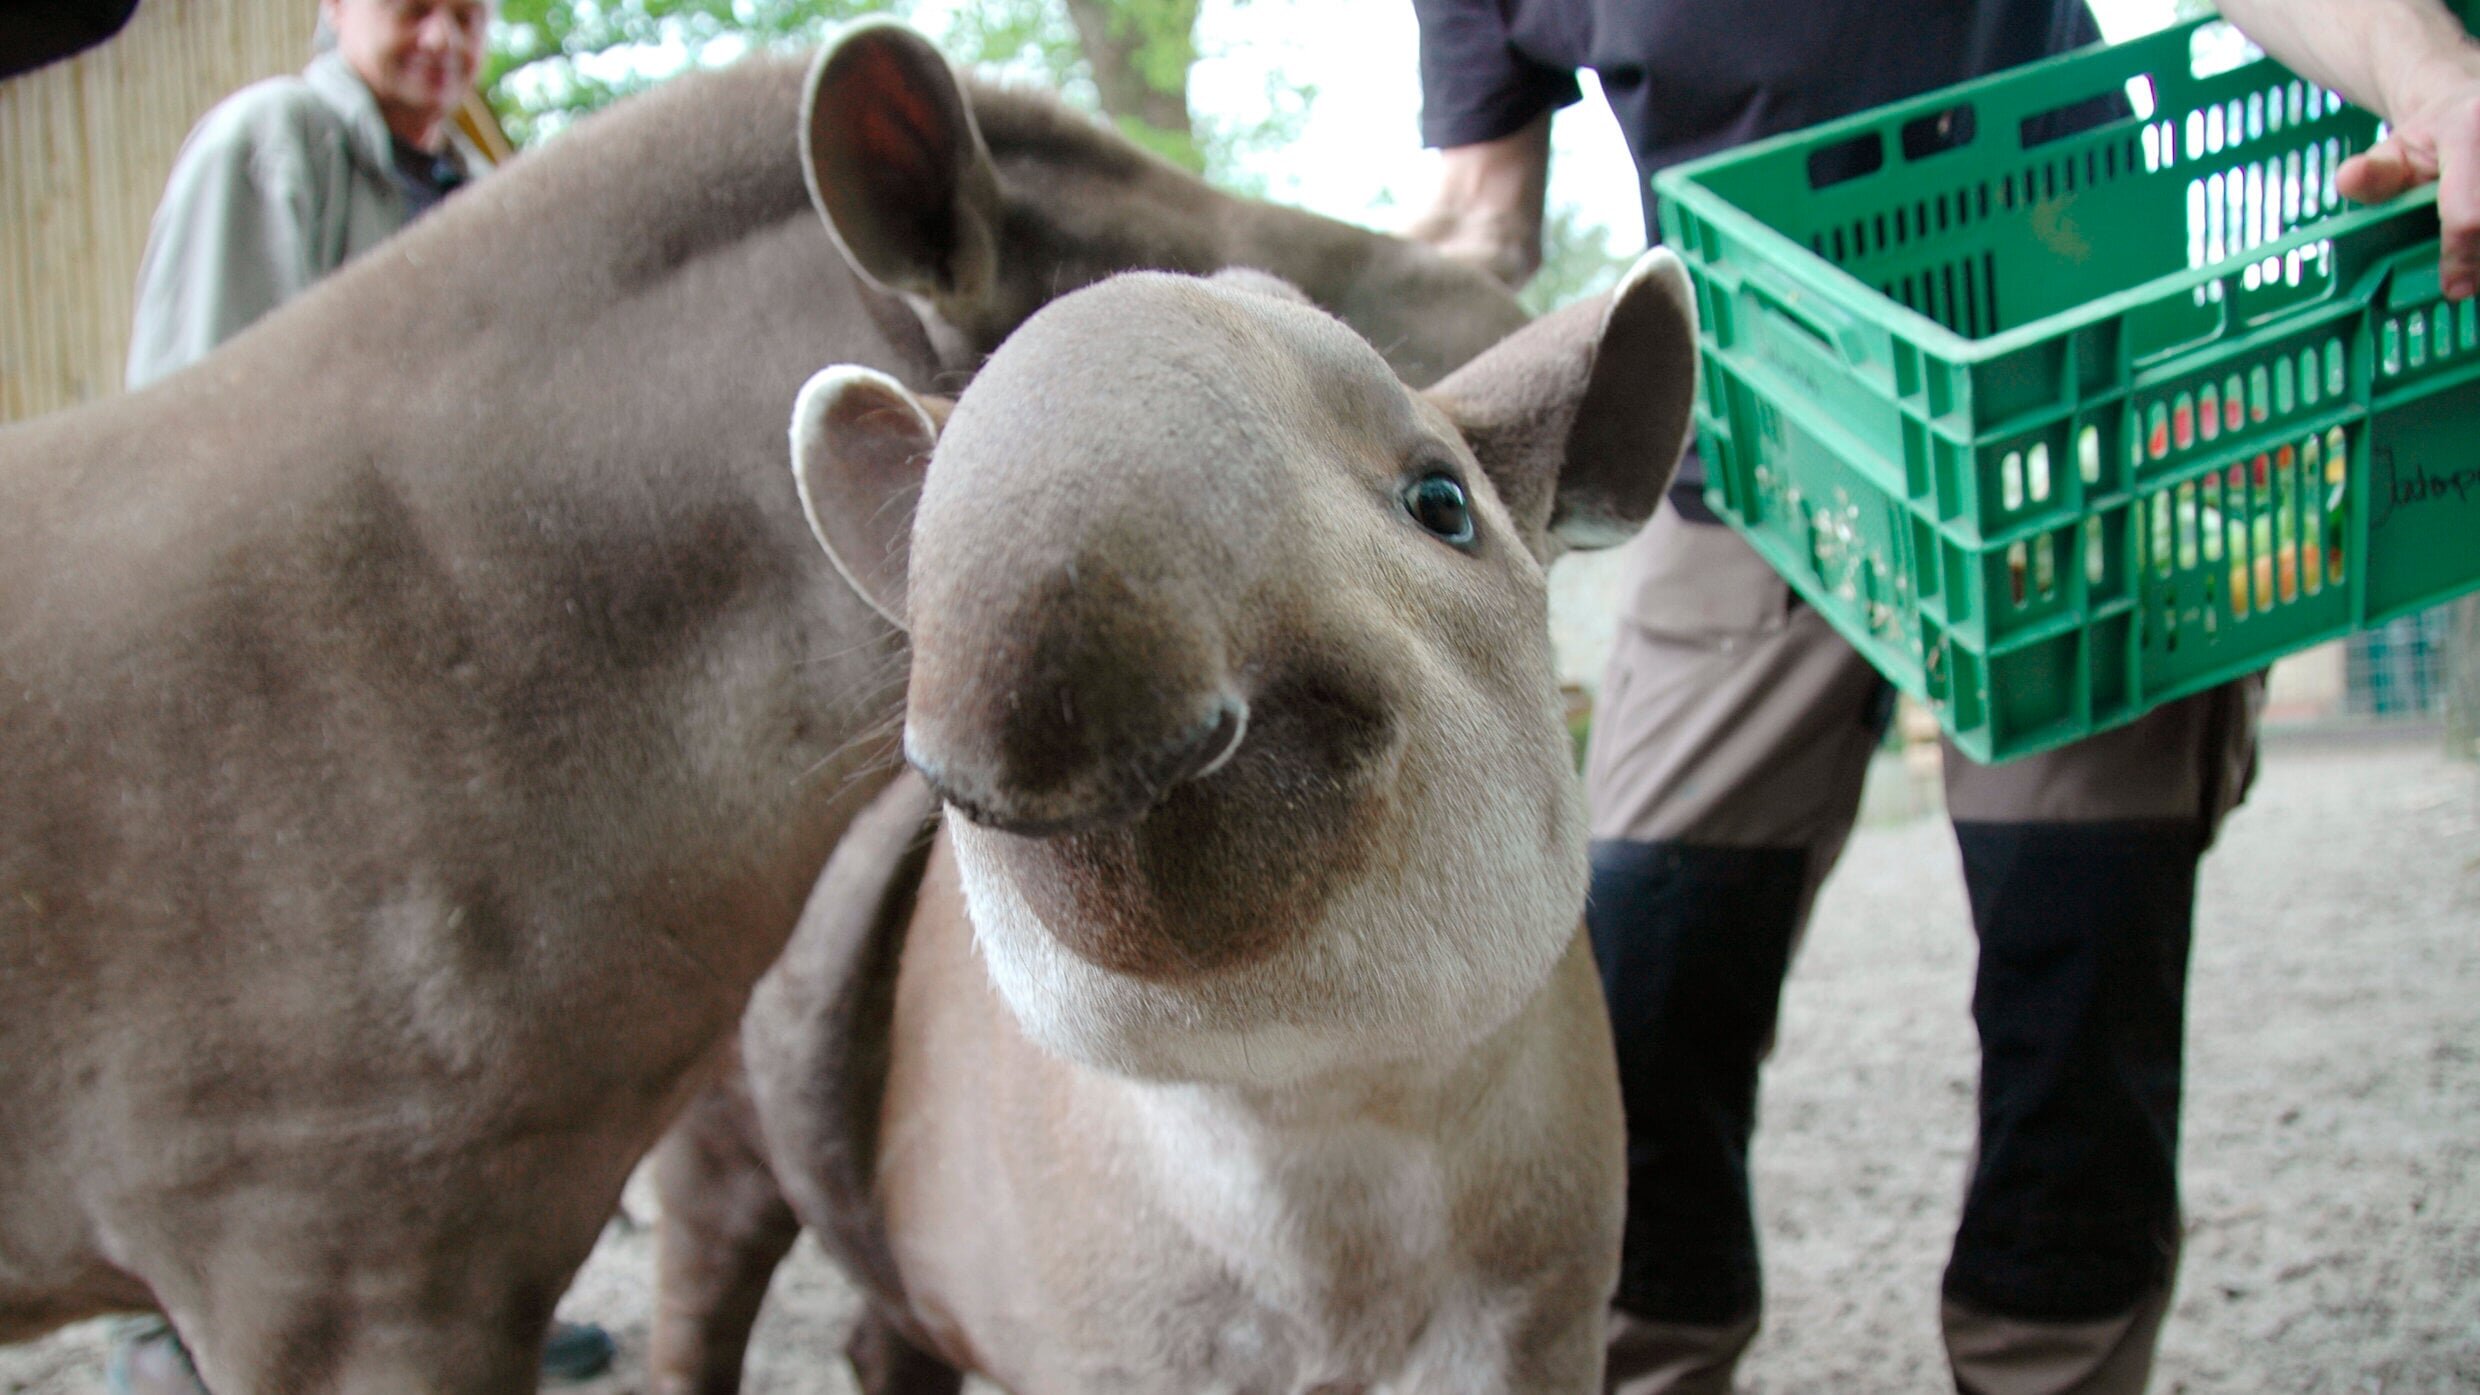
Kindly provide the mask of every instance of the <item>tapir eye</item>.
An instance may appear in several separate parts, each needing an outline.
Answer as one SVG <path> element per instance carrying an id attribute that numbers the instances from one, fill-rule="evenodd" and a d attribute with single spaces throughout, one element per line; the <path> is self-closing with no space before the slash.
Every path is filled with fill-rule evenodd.
<path id="1" fill-rule="evenodd" d="M 1474 527 L 1464 486 L 1450 474 L 1437 470 L 1407 484 L 1401 497 L 1406 509 L 1417 523 L 1444 541 L 1460 546 L 1471 543 L 1474 536 Z"/>

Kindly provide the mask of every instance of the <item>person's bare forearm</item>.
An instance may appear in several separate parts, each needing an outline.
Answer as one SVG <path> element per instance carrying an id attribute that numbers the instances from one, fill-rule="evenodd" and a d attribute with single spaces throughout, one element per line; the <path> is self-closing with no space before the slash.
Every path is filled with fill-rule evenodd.
<path id="1" fill-rule="evenodd" d="M 1481 266 L 1511 286 L 1521 286 L 1540 266 L 1552 115 L 1547 110 L 1516 132 L 1493 140 L 1442 148 L 1437 188 L 1427 209 L 1403 233 L 1453 257 Z"/>
<path id="2" fill-rule="evenodd" d="M 2270 54 L 2295 71 L 2391 119 L 2443 77 L 2469 72 L 2472 55 L 2459 20 L 2438 0 L 2221 0 L 2220 12 Z"/>
<path id="3" fill-rule="evenodd" d="M 2442 242 L 2440 272 L 2446 295 L 2459 300 L 2480 291 L 2480 50 L 2440 0 L 2222 0 L 2222 13 L 2274 57 L 2299 73 L 2381 114 L 2393 128 L 2386 140 L 2346 162 L 2337 173 L 2337 188 L 2357 201 L 2383 200 L 2425 182 L 2436 181 Z"/>

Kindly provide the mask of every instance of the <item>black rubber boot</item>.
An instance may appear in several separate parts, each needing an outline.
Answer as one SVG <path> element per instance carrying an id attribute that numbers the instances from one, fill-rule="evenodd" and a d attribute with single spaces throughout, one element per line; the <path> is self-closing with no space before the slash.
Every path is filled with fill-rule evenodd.
<path id="1" fill-rule="evenodd" d="M 1973 1008 L 1983 1050 L 1978 1154 L 1944 1288 L 1947 1297 L 1981 1312 L 2035 1321 L 2066 1322 L 2117 1317 L 2167 1286 L 2176 1263 L 2179 1221 L 2176 1163 L 2181 1091 L 2184 1003 L 2200 830 L 2183 823 L 2037 825 L 1957 824 L 1956 831 L 1981 948 Z"/>
<path id="2" fill-rule="evenodd" d="M 1628 1126 L 1628 1206 L 1617 1307 L 1656 1322 L 1722 1327 L 1753 1319 L 1761 1303 L 1761 1276 L 1747 1171 L 1759 1065 L 1770 1045 L 1799 912 L 1807 853 L 1801 849 L 1747 849 L 1608 841 L 1594 844 L 1588 923 L 1610 1013 Z"/>

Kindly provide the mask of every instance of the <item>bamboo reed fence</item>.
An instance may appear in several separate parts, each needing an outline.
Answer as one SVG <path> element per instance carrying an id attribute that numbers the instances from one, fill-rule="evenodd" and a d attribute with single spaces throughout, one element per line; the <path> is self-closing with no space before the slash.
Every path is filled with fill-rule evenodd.
<path id="1" fill-rule="evenodd" d="M 251 81 L 300 68 L 310 53 L 315 11 L 312 0 L 146 0 L 119 37 L 76 57 L 0 83 L 0 421 L 20 420 L 120 390 L 136 273 L 151 216 L 179 146 L 196 119 L 219 99 Z"/>

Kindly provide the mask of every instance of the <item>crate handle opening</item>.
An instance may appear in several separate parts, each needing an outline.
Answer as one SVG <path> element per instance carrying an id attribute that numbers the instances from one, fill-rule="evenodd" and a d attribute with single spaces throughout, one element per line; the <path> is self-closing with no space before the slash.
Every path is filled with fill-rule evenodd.
<path id="1" fill-rule="evenodd" d="M 2019 147 L 2027 152 L 2119 122 L 2136 118 L 2135 104 L 2129 97 L 2133 82 L 2112 78 L 2110 89 L 2052 106 L 2022 118 L 2017 131 Z M 2149 85 L 2151 76 L 2145 74 L 2141 79 Z"/>
<path id="2" fill-rule="evenodd" d="M 1820 349 L 1855 363 L 1867 360 L 1867 339 L 1843 309 L 1824 300 L 1782 296 L 1770 288 L 1751 281 L 1746 288 L 1761 310 L 1815 342 Z"/>
<path id="3" fill-rule="evenodd" d="M 1885 165 L 1885 150 L 1881 135 L 1874 130 L 1816 148 L 1807 158 L 1807 176 L 1812 190 L 1821 190 L 1878 172 Z"/>
<path id="4" fill-rule="evenodd" d="M 2225 337 L 2230 325 L 2230 298 L 2218 283 L 2207 282 L 2192 301 L 2182 297 L 2167 298 L 2129 310 L 2125 318 L 2130 363 L 2141 369 L 2153 369 L 2183 354 L 2215 343 Z"/>
<path id="5" fill-rule="evenodd" d="M 1933 155 L 1968 146 L 1977 134 L 1977 111 L 1973 104 L 1966 102 L 1918 117 L 1904 123 L 1900 130 L 1900 140 L 1905 160 L 1915 162 Z"/>
<path id="6" fill-rule="evenodd" d="M 2321 258 L 2315 245 L 2251 264 L 2236 277 L 2224 277 L 2224 292 L 2232 298 L 2238 321 L 2252 327 L 2279 321 L 2303 309 L 2332 301 L 2343 289 L 2328 245 L 2326 255 Z"/>

